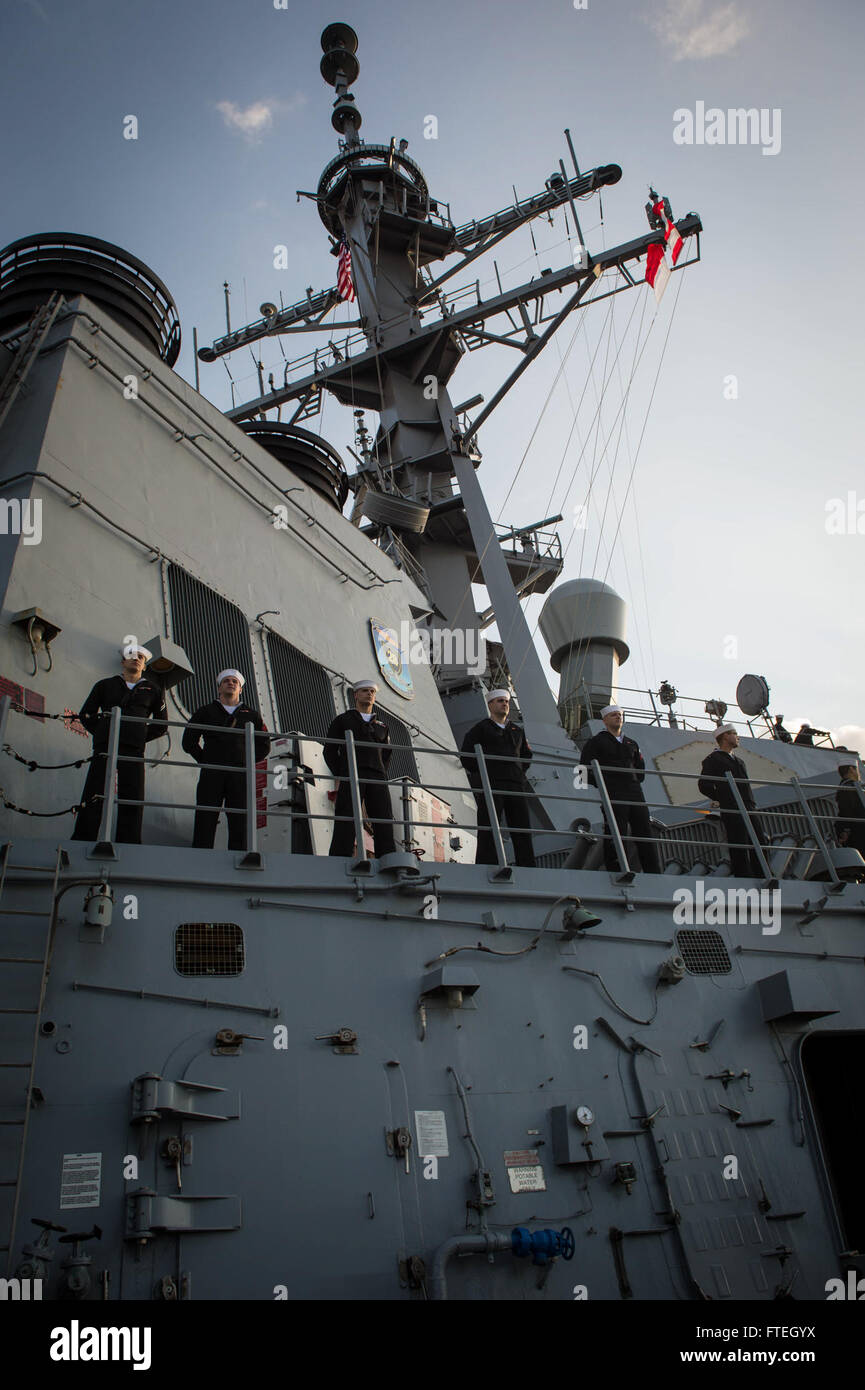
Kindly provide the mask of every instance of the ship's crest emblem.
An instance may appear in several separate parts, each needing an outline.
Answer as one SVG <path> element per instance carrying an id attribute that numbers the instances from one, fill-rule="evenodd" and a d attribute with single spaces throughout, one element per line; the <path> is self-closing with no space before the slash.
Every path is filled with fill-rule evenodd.
<path id="1" fill-rule="evenodd" d="M 409 669 L 408 654 L 400 645 L 398 633 L 392 628 L 387 627 L 375 619 L 370 619 L 370 628 L 378 666 L 386 683 L 401 696 L 406 699 L 412 699 L 414 695 L 412 677 Z"/>

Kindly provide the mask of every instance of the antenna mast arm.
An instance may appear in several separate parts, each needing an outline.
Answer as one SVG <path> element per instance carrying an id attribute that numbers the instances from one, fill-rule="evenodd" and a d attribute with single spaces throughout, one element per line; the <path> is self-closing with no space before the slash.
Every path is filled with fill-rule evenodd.
<path id="1" fill-rule="evenodd" d="M 260 319 L 245 327 L 215 340 L 211 346 L 199 349 L 198 356 L 202 361 L 212 362 L 231 351 L 265 337 L 292 332 L 304 332 L 320 330 L 331 326 L 321 323 L 325 316 L 342 301 L 335 286 L 315 294 L 309 293 L 306 299 Z M 358 319 L 339 325 L 339 329 L 360 327 L 362 322 Z"/>
<path id="2" fill-rule="evenodd" d="M 574 199 L 588 194 L 606 185 L 618 182 L 621 177 L 621 168 L 615 164 L 598 168 L 569 181 L 563 175 L 542 193 L 533 195 L 487 217 L 464 225 L 456 230 L 457 249 L 466 253 L 461 261 L 431 282 L 417 300 L 418 305 L 434 296 L 440 286 L 472 261 L 496 245 L 512 232 L 525 225 L 539 216 L 567 202 L 574 208 Z"/>
<path id="3" fill-rule="evenodd" d="M 469 332 L 473 326 L 519 305 L 542 299 L 552 292 L 580 282 L 579 298 L 574 296 L 554 320 L 557 326 L 606 270 L 618 270 L 625 282 L 619 289 L 634 288 L 638 284 L 628 272 L 626 262 L 642 259 L 650 245 L 664 240 L 662 231 L 649 231 L 643 236 L 592 257 L 592 268 L 578 268 L 572 265 L 551 274 L 538 277 L 516 288 L 427 322 L 417 331 L 406 316 L 404 334 L 393 337 L 387 348 L 371 346 L 358 334 L 353 341 L 361 350 L 353 354 L 349 352 L 273 392 L 238 406 L 226 414 L 233 420 L 241 420 L 274 408 L 290 400 L 298 398 L 315 386 L 328 387 L 330 383 L 383 359 L 405 357 L 407 353 L 422 361 L 424 349 L 443 333 Z M 675 223 L 682 237 L 699 236 L 703 226 L 697 213 L 690 213 Z M 535 343 L 544 344 L 550 339 L 546 331 L 539 340 L 530 335 L 523 345 L 532 359 L 536 354 Z M 674 269 L 679 271 L 692 262 L 681 261 Z M 485 419 L 491 410 L 489 405 L 482 414 Z M 288 362 L 286 372 L 294 365 Z"/>

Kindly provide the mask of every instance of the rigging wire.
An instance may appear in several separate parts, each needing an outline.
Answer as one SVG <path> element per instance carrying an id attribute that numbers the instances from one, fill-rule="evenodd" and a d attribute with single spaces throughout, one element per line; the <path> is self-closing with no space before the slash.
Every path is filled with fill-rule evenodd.
<path id="1" fill-rule="evenodd" d="M 614 509 L 618 507 L 614 486 L 614 478 L 621 442 L 624 437 L 627 460 L 631 460 L 630 442 L 627 431 L 627 423 L 628 411 L 623 411 L 622 416 L 621 427 L 616 449 L 616 457 L 610 473 L 608 497 L 612 499 Z M 640 624 L 636 626 L 636 643 L 640 673 L 643 683 L 647 682 L 646 667 L 640 632 Z M 604 531 L 602 522 L 599 531 L 599 539 L 593 571 L 597 568 L 597 556 L 603 544 L 606 551 L 608 567 L 611 564 L 613 553 Z M 633 589 L 627 555 L 627 550 L 623 547 L 621 553 L 626 581 L 626 592 L 629 598 Z M 625 387 L 622 379 L 621 364 L 617 361 L 616 368 L 620 391 L 624 393 Z"/>
<path id="2" fill-rule="evenodd" d="M 499 522 L 524 465 L 529 452 L 551 401 L 556 388 L 563 376 L 568 359 L 578 336 L 581 330 L 585 330 L 586 317 L 581 313 L 579 322 L 572 335 L 563 356 L 557 342 L 560 360 L 560 365 L 554 376 L 536 423 L 504 500 L 501 505 L 498 517 Z M 479 559 L 481 563 L 491 544 L 496 540 L 494 531 L 488 539 L 483 552 Z M 541 271 L 540 260 L 534 236 L 532 234 L 532 243 L 539 272 Z M 591 360 L 590 369 L 593 375 L 594 360 L 600 345 L 600 337 L 598 345 Z M 566 454 L 571 435 L 569 434 L 562 460 L 562 464 Z M 610 306 L 608 306 L 607 323 L 610 321 Z M 500 633 L 500 638 L 504 641 L 505 634 Z M 460 604 L 460 610 L 465 599 L 465 594 Z M 587 382 L 581 394 L 585 395 Z M 561 473 L 561 463 L 556 478 Z M 470 596 L 470 583 L 467 591 Z M 576 414 L 573 422 L 576 424 Z M 586 346 L 588 354 L 588 340 Z M 556 486 L 554 480 L 553 491 Z M 588 307 L 587 304 L 581 307 Z M 567 377 L 565 381 L 567 386 Z"/>
<path id="3" fill-rule="evenodd" d="M 646 666 L 638 625 L 636 642 L 639 662 L 644 682 L 646 679 Z M 608 552 L 608 560 L 612 558 L 610 549 L 603 528 L 603 520 L 599 527 L 599 548 L 602 543 Z M 629 593 L 632 586 L 626 552 L 623 549 L 622 554 Z M 624 394 L 625 388 L 622 378 L 621 365 L 617 356 L 616 363 L 617 375 L 620 391 Z M 621 415 L 627 441 L 627 411 Z M 612 331 L 615 337 L 615 315 L 613 311 Z M 614 468 L 610 476 L 610 490 L 612 490 Z M 597 397 L 597 389 L 593 375 L 592 384 Z M 614 310 L 615 300 L 611 300 L 611 306 Z M 628 321 L 628 327 L 633 316 L 633 311 Z M 628 445 L 627 453 L 630 460 L 630 449 Z M 641 330 L 642 318 L 638 334 Z M 613 500 L 615 506 L 615 494 Z"/>
<path id="4" fill-rule="evenodd" d="M 569 356 L 580 332 L 585 330 L 585 315 L 581 314 L 579 322 L 572 335 L 563 357 L 559 348 L 560 360 L 560 366 L 553 379 L 536 423 L 505 497 L 500 507 L 497 520 L 500 524 L 504 510 L 516 484 L 534 440 L 540 427 L 557 385 L 562 376 Z M 469 579 L 453 620 L 457 621 L 464 603 L 471 600 L 471 592 L 472 580 Z M 483 560 L 493 541 L 497 539 L 493 533 L 488 539 L 481 554 L 478 558 L 479 570 L 482 566 Z M 530 223 L 528 228 L 532 234 L 532 242 L 534 249 L 534 255 L 540 271 L 540 259 Z M 517 265 L 519 266 L 524 264 L 533 257 L 527 257 Z M 595 351 L 595 357 L 600 345 L 600 341 Z M 492 283 L 492 279 L 484 282 L 486 284 Z M 581 307 L 588 307 L 588 302 Z M 555 245 L 565 244 L 560 242 Z M 586 389 L 584 385 L 583 395 Z"/>
<path id="5" fill-rule="evenodd" d="M 584 327 L 584 317 L 574 331 L 563 357 L 561 357 L 559 368 L 555 374 L 533 430 L 507 492 L 500 506 L 497 521 L 501 523 L 502 515 L 516 484 L 556 388 L 561 377 L 572 349 L 580 332 Z"/>
<path id="6" fill-rule="evenodd" d="M 579 404 L 575 407 L 569 379 L 565 376 L 565 386 L 572 414 L 572 422 L 546 506 L 545 515 L 550 513 L 556 488 L 573 435 L 576 431 L 578 445 L 582 448 L 578 424 L 578 417 L 588 384 L 588 376 L 584 382 Z M 647 670 L 640 633 L 639 625 L 637 631 L 637 646 L 644 685 L 648 683 L 646 674 Z M 594 360 L 600 345 L 600 334 L 597 347 L 588 367 L 596 402 L 600 405 L 594 371 Z M 600 228 L 602 249 L 606 251 L 606 231 L 603 216 L 602 201 L 600 207 Z M 610 297 L 608 312 L 612 318 L 612 329 L 615 334 L 615 319 L 616 297 Z M 632 587 L 626 551 L 622 551 L 629 593 Z M 616 370 L 620 392 L 624 391 L 621 366 L 617 355 Z M 625 415 L 625 434 L 628 459 L 631 455 L 627 431 L 627 421 Z M 637 304 L 634 304 L 625 330 L 627 334 Z M 561 348 L 557 338 L 554 342 L 561 362 L 562 356 Z M 568 229 L 567 242 L 570 250 L 572 246 L 572 237 Z M 643 565 L 643 585 L 645 593 L 645 569 Z M 606 544 L 602 528 L 599 537 Z M 567 213 L 565 208 L 565 223 L 568 228 Z M 564 503 L 560 510 L 564 511 Z"/>
<path id="7" fill-rule="evenodd" d="M 664 342 L 659 362 L 645 414 L 638 444 L 630 474 L 625 499 L 625 504 L 629 496 L 636 466 L 655 392 L 667 345 L 681 290 L 680 283 L 677 293 Z M 652 329 L 657 319 L 657 310 L 649 325 L 642 343 L 638 350 L 635 347 L 635 360 L 632 367 L 625 394 L 614 419 L 611 434 L 619 414 L 623 411 L 628 399 L 635 375 L 651 335 Z M 621 527 L 623 509 L 619 516 L 605 572 L 605 579 L 612 561 L 613 552 Z M 581 660 L 577 675 L 579 681 L 588 653 L 587 646 Z M 573 535 L 564 549 L 563 558 L 565 558 L 573 540 Z M 538 625 L 537 620 L 531 633 L 533 637 L 537 631 Z M 645 313 L 646 300 L 644 300 L 641 324 Z M 590 488 L 594 478 L 594 473 L 590 481 Z M 639 343 L 639 332 L 641 328 L 638 332 L 637 342 Z M 584 553 L 585 541 L 582 548 Z M 576 473 L 575 469 L 572 480 Z"/>
<path id="8" fill-rule="evenodd" d="M 600 416 L 605 397 L 610 384 L 610 375 L 605 366 L 604 383 L 599 401 L 589 429 L 594 431 L 595 440 L 593 450 L 593 465 L 586 494 L 587 500 L 591 497 L 595 478 L 607 451 L 618 418 L 625 410 L 636 370 L 651 332 L 651 323 L 638 353 L 635 345 L 635 361 L 632 367 L 626 390 L 617 410 L 608 436 L 600 457 L 595 464 L 597 456 L 598 439 L 600 432 Z M 587 440 L 571 476 L 565 495 L 567 499 L 584 455 L 588 440 Z M 586 530 L 583 534 L 579 566 L 581 570 L 584 562 L 586 538 Z M 565 559 L 574 539 L 573 533 L 563 550 L 563 560 Z M 624 335 L 622 341 L 617 350 L 613 365 L 617 362 L 625 342 Z M 645 298 L 636 342 L 639 343 L 639 333 L 642 328 L 642 323 L 645 312 Z M 532 633 L 533 638 L 538 629 L 539 619 L 535 623 Z M 607 351 L 604 359 L 608 361 L 609 351 L 609 333 L 608 336 Z M 636 300 L 629 319 L 629 325 L 636 308 Z M 520 671 L 525 660 L 524 656 Z"/>
<path id="9" fill-rule="evenodd" d="M 610 555 L 602 582 L 606 581 L 612 559 L 612 554 L 618 539 L 624 514 L 624 509 L 630 495 L 636 469 L 647 425 L 666 351 L 682 288 L 682 281 L 680 280 L 671 314 L 669 320 L 643 421 L 628 480 L 625 497 L 618 519 L 611 546 Z M 578 668 L 577 679 L 581 679 L 588 653 L 587 644 Z M 656 312 L 644 342 L 648 342 L 652 327 L 658 318 Z M 639 355 L 642 357 L 643 348 Z"/>
<path id="10" fill-rule="evenodd" d="M 656 669 L 653 638 L 648 600 L 646 574 L 643 552 L 640 525 L 639 510 L 634 490 L 631 501 L 637 539 L 638 554 L 642 583 L 643 610 L 650 661 L 650 666 L 645 660 L 642 638 L 643 623 L 638 623 L 636 627 L 637 641 L 644 688 L 648 689 L 650 685 L 649 672 Z M 626 548 L 623 546 L 621 553 L 624 565 L 628 588 L 632 603 L 636 611 L 635 587 L 632 583 Z M 629 463 L 633 457 L 628 426 L 628 421 L 626 416 L 624 426 L 626 452 Z M 620 386 L 623 390 L 620 369 L 617 369 Z M 608 550 L 608 559 L 613 553 Z"/>

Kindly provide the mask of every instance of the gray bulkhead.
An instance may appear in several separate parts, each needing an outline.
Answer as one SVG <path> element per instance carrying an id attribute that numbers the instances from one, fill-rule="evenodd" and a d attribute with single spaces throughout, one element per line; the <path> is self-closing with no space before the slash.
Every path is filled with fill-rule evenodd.
<path id="1" fill-rule="evenodd" d="M 672 918 L 671 881 L 642 875 L 624 889 L 604 874 L 519 869 L 506 884 L 481 867 L 439 864 L 435 884 L 353 876 L 345 863 L 307 856 L 270 856 L 260 872 L 239 870 L 229 854 L 121 845 L 119 863 L 106 866 L 116 897 L 112 924 L 103 930 L 81 927 L 84 886 L 63 895 L 56 932 L 35 1078 L 40 1102 L 32 1113 L 16 1248 L 34 1216 L 82 1228 L 97 1220 L 105 1235 L 89 1247 L 95 1270 L 110 1269 L 110 1297 L 150 1299 L 163 1278 L 183 1281 L 189 1298 L 291 1299 L 423 1298 L 400 1274 L 400 1261 L 419 1255 L 428 1270 L 441 1243 L 479 1224 L 477 1169 L 490 1173 L 493 1202 L 481 1208 L 490 1231 L 507 1233 L 517 1224 L 574 1229 L 576 1256 L 543 1272 L 508 1254 L 453 1259 L 447 1271 L 450 1297 L 570 1299 L 581 1285 L 590 1299 L 636 1298 L 770 1298 L 794 1277 L 796 1298 L 821 1297 L 825 1280 L 836 1275 L 838 1240 L 804 1088 L 793 1072 L 803 1036 L 859 1027 L 863 887 L 854 885 L 804 925 L 807 885 L 785 885 L 782 930 L 766 935 L 760 924 L 717 926 L 710 974 L 703 946 L 686 952 L 690 968 L 677 983 L 657 984 L 660 967 L 684 945 Z M 235 923 L 243 935 L 243 969 L 227 978 L 177 973 L 176 929 L 189 922 Z M 65 1211 L 58 1205 L 64 1154 L 101 1154 L 99 1207 Z M 516 952 L 534 939 L 549 912 L 549 925 L 534 948 L 514 958 L 465 949 L 446 959 L 465 991 L 459 1008 L 434 992 L 418 1007 L 441 953 L 457 946 Z M 415 1112 L 441 1112 L 448 1141 L 433 1178 L 419 1151 Z M 556 893 L 580 894 L 602 920 L 584 936 L 567 940 Z M 536 1184 L 546 1190 L 511 1191 L 507 1162 L 516 1153 Z M 99 878 L 99 868 L 75 845 L 64 879 Z M 32 866 L 52 859 L 45 842 L 18 841 L 14 859 Z M 386 1132 L 404 1127 L 413 1135 L 408 1164 L 387 1152 Z M 171 1137 L 192 1143 L 180 1180 L 162 1148 Z M 578 1105 L 592 1109 L 590 1163 L 572 1115 Z M 216 1054 L 219 1029 L 251 1034 L 231 1055 Z M 35 902 L 10 870 L 7 905 Z M 347 1052 L 338 1051 L 341 1027 L 357 1036 Z M 137 1179 L 123 1178 L 129 1155 L 138 1159 Z M 723 1177 L 731 1155 L 739 1161 L 738 1178 Z M 439 919 L 424 915 L 434 888 Z M 183 1092 L 180 1082 L 224 1089 Z M 19 949 L 30 938 L 19 920 Z"/>

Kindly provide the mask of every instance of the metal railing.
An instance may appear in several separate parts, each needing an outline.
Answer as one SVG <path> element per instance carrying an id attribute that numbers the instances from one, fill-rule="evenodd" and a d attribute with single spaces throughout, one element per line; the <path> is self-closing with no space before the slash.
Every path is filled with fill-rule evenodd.
<path id="1" fill-rule="evenodd" d="M 226 808 L 191 802 L 119 798 L 114 787 L 119 763 L 144 762 L 144 753 L 136 756 L 120 752 L 121 725 L 147 725 L 147 719 L 122 714 L 117 706 L 110 713 L 107 747 L 96 755 L 106 758 L 97 848 L 110 849 L 117 806 L 129 806 L 244 814 L 246 859 L 251 861 L 258 855 L 258 787 L 256 783 L 263 760 L 256 764 L 255 743 L 263 735 L 250 723 L 238 729 L 168 720 L 167 727 L 244 740 L 243 759 L 238 763 L 218 764 L 162 757 L 158 766 L 238 774 L 244 777 L 245 807 Z M 570 834 L 584 834 L 577 826 L 594 802 L 570 793 L 537 792 L 526 782 L 523 788 L 502 786 L 496 772 L 499 763 L 513 769 L 515 759 L 488 754 L 478 745 L 463 752 L 415 743 L 414 753 L 458 762 L 478 802 L 485 809 L 498 872 L 509 870 L 499 809 L 502 805 L 506 820 L 508 799 L 567 801 L 576 812 L 570 830 L 531 823 L 524 833 L 534 838 L 548 836 L 559 842 Z M 393 827 L 393 818 L 372 818 L 364 814 L 364 782 L 391 785 L 386 775 L 363 776 L 366 769 L 358 766 L 358 751 L 388 747 L 376 741 L 356 740 L 349 729 L 341 739 L 327 739 L 294 730 L 264 733 L 270 741 L 300 739 L 323 748 L 336 747 L 345 753 L 345 773 L 318 774 L 322 781 L 348 781 L 351 799 L 351 816 L 266 806 L 267 817 L 352 822 L 357 860 L 364 861 L 364 825 Z M 605 819 L 605 830 L 591 833 L 592 841 L 611 841 L 619 873 L 633 874 L 625 843 L 653 844 L 659 855 L 666 849 L 687 845 L 706 849 L 706 836 L 691 838 L 678 833 L 681 824 L 652 823 L 662 835 L 636 836 L 620 829 L 615 808 L 634 805 L 634 798 L 610 794 L 607 773 L 612 783 L 630 770 L 591 762 L 592 779 Z M 820 856 L 829 879 L 840 881 L 829 843 L 840 816 L 814 810 L 798 777 L 771 781 L 761 776 L 753 780 L 760 787 L 779 787 L 792 791 L 795 810 L 784 807 L 784 821 L 800 823 L 800 840 Z M 725 815 L 737 816 L 746 829 L 746 842 L 717 839 L 717 847 L 752 852 L 764 878 L 773 878 L 767 855 L 777 846 L 763 837 L 759 819 L 775 814 L 773 805 L 746 807 L 739 784 L 728 772 L 723 782 L 731 803 L 720 808 L 721 825 Z M 412 846 L 414 828 L 487 830 L 487 826 L 454 820 L 419 820 L 413 816 L 410 778 L 393 779 L 401 788 L 402 842 L 407 851 Z M 553 768 L 576 775 L 576 760 L 538 754 L 531 763 L 532 769 Z M 419 786 L 429 793 L 453 795 L 466 789 L 462 775 L 459 781 L 435 782 L 424 780 Z M 0 699 L 0 747 L 4 747 L 9 715 L 15 707 L 10 695 Z M 307 769 L 291 754 L 295 766 L 289 783 L 297 787 L 305 781 Z M 648 810 L 672 810 L 668 801 L 646 801 L 641 790 L 636 801 Z M 809 782 L 808 791 L 837 793 L 840 783 Z M 704 773 L 664 773 L 696 783 Z M 865 792 L 861 783 L 843 784 L 855 786 L 865 820 Z M 688 807 L 701 815 L 700 796 Z M 789 831 L 785 829 L 781 842 L 789 843 Z M 26 717 L 37 717 L 26 710 L 17 710 Z"/>
<path id="2" fill-rule="evenodd" d="M 513 555 L 535 561 L 542 560 L 559 564 L 562 559 L 562 547 L 559 532 L 535 529 L 506 527 L 496 524 L 496 535 L 506 554 Z M 506 542 L 511 542 L 509 547 Z"/>
<path id="3" fill-rule="evenodd" d="M 645 723 L 661 727 L 677 728 L 683 731 L 713 732 L 718 726 L 715 718 L 706 712 L 705 706 L 712 700 L 684 695 L 677 692 L 675 700 L 669 704 L 660 700 L 659 692 L 651 689 L 619 686 L 617 697 L 627 721 Z M 745 736 L 763 740 L 780 741 L 768 716 L 733 717 L 726 713 L 723 722 L 748 731 Z M 598 704 L 598 697 L 594 697 L 585 679 L 581 679 L 577 687 L 568 697 L 569 703 L 580 705 L 587 718 L 594 717 L 588 712 Z M 812 744 L 800 743 L 799 747 L 836 748 L 831 733 L 818 730 L 811 730 L 818 740 Z M 628 704 L 620 697 L 632 695 L 643 697 L 643 703 Z M 704 707 L 699 711 L 692 708 L 681 710 L 679 705 Z M 790 743 L 795 744 L 797 733 L 790 733 Z M 727 708 L 739 708 L 731 701 Z"/>

